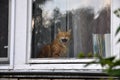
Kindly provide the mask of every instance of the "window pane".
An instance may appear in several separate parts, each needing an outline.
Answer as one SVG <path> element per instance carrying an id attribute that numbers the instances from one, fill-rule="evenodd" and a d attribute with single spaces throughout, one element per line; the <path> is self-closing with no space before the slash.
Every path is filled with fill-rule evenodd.
<path id="1" fill-rule="evenodd" d="M 31 57 L 34 58 L 89 58 L 93 57 L 97 54 L 102 55 L 100 56 L 106 57 L 110 55 L 110 52 L 108 55 L 108 51 L 110 51 L 110 46 L 107 45 L 108 44 L 110 45 L 110 5 L 110 0 L 33 0 L 32 13 L 32 38 Z"/>
<path id="2" fill-rule="evenodd" d="M 8 50 L 8 13 L 9 5 L 9 1 L 7 0 L 0 0 L 0 58 L 7 58 L 8 56 L 7 52 Z"/>

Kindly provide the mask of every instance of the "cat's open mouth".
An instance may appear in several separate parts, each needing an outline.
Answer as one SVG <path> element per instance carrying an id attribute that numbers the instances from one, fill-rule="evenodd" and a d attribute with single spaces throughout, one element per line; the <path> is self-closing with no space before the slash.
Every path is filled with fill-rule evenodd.
<path id="1" fill-rule="evenodd" d="M 62 42 L 66 43 L 68 40 L 69 39 L 61 39 Z"/>
<path id="2" fill-rule="evenodd" d="M 69 40 L 65 38 L 61 39 L 60 41 L 65 44 L 68 43 Z"/>

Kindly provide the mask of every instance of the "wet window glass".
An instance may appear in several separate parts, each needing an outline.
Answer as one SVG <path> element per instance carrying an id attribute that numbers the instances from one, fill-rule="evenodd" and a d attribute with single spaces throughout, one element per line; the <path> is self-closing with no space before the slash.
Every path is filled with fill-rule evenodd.
<path id="1" fill-rule="evenodd" d="M 9 0 L 0 0 L 0 61 L 2 61 L 6 58 L 8 58 L 8 18 L 9 4 Z"/>
<path id="2" fill-rule="evenodd" d="M 110 56 L 110 20 L 111 22 L 110 14 L 111 10 L 110 9 L 111 3 L 110 1 L 112 0 L 33 0 L 32 3 L 32 27 L 31 25 L 32 31 L 31 50 L 31 58 L 92 58 L 97 54 L 103 56 L 101 57 L 106 57 Z"/>

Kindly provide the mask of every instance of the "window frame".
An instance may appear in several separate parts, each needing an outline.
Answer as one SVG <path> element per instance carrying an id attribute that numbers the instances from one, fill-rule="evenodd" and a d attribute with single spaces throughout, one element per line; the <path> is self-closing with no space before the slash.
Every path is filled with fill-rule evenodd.
<path id="1" fill-rule="evenodd" d="M 14 29 L 15 22 L 14 24 L 15 12 L 15 8 L 14 10 L 15 6 L 15 0 L 8 0 L 9 2 L 9 6 L 8 10 L 9 8 L 8 13 L 9 11 L 8 16 L 8 48 L 7 46 L 8 50 L 8 54 L 7 52 L 8 56 L 7 58 L 0 58 L 0 62 L 2 62 L 3 64 L 0 64 L 0 69 L 4 70 L 5 69 L 13 69 L 13 62 L 14 48 L 14 34 L 15 36 L 14 32 L 15 28 Z M 5 62 L 9 62 L 6 64 L 4 64 L 4 61 Z"/>
<path id="2" fill-rule="evenodd" d="M 90 70 L 95 69 L 93 70 L 98 70 L 105 69 L 103 68 L 98 64 L 94 64 L 87 67 L 84 67 L 84 64 L 85 66 L 86 62 L 88 62 L 92 60 L 95 60 L 93 59 L 54 59 L 50 60 L 46 59 L 45 61 L 45 59 L 41 60 L 43 59 L 38 59 L 34 60 L 30 58 L 30 51 L 31 47 L 30 49 L 31 43 L 31 32 L 32 15 L 31 13 L 32 9 L 31 4 L 32 6 L 32 0 L 16 0 L 15 4 L 18 4 L 14 7 L 16 7 L 15 12 L 16 12 L 15 19 L 15 48 L 14 52 L 15 50 L 14 61 L 13 59 L 14 65 L 14 69 L 17 70 L 26 70 L 49 71 L 62 70 Z M 115 43 L 116 39 L 114 33 L 115 35 L 115 31 L 117 27 L 113 27 L 112 22 L 113 24 L 112 20 L 113 18 L 113 14 L 111 14 L 111 55 L 113 56 L 115 52 L 115 48 L 113 47 L 118 47 Z M 113 12 L 112 3 L 111 5 L 111 13 Z M 112 1 L 114 0 L 110 0 Z M 116 54 L 118 54 L 117 52 Z"/>
<path id="3" fill-rule="evenodd" d="M 95 60 L 95 58 L 87 58 L 79 59 L 75 58 L 61 59 L 57 59 L 51 58 L 53 59 L 48 58 L 38 59 L 39 58 L 33 59 L 31 57 L 31 40 L 32 36 L 31 38 L 32 32 L 31 33 L 32 29 L 31 31 L 32 27 L 31 29 L 32 23 L 32 0 L 28 1 L 28 16 L 29 14 L 28 19 L 28 29 L 27 34 L 28 32 L 27 37 L 28 41 L 27 44 L 28 48 L 27 49 L 27 57 L 28 55 L 27 59 L 27 63 L 59 63 L 57 64 L 62 63 L 67 63 L 65 64 L 74 63 L 84 63 L 89 62 Z M 111 26 L 111 31 L 110 35 L 113 34 L 112 28 Z M 112 39 L 113 39 L 111 36 L 111 45 L 112 43 Z M 111 5 L 111 12 L 112 10 L 112 3 Z M 111 48 L 111 53 L 112 53 L 113 49 L 112 51 L 112 46 Z M 112 54 L 110 54 L 110 55 L 114 55 Z"/>

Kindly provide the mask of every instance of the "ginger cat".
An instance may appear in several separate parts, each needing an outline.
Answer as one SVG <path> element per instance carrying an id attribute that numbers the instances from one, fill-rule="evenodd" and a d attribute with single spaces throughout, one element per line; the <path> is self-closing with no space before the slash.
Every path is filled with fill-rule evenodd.
<path id="1" fill-rule="evenodd" d="M 71 35 L 71 30 L 69 30 L 66 32 L 64 32 L 59 29 L 58 30 L 58 35 L 57 33 L 56 39 L 54 39 L 52 43 L 44 46 L 41 50 L 37 57 L 40 58 L 56 58 L 67 57 L 68 45 L 70 41 Z"/>

